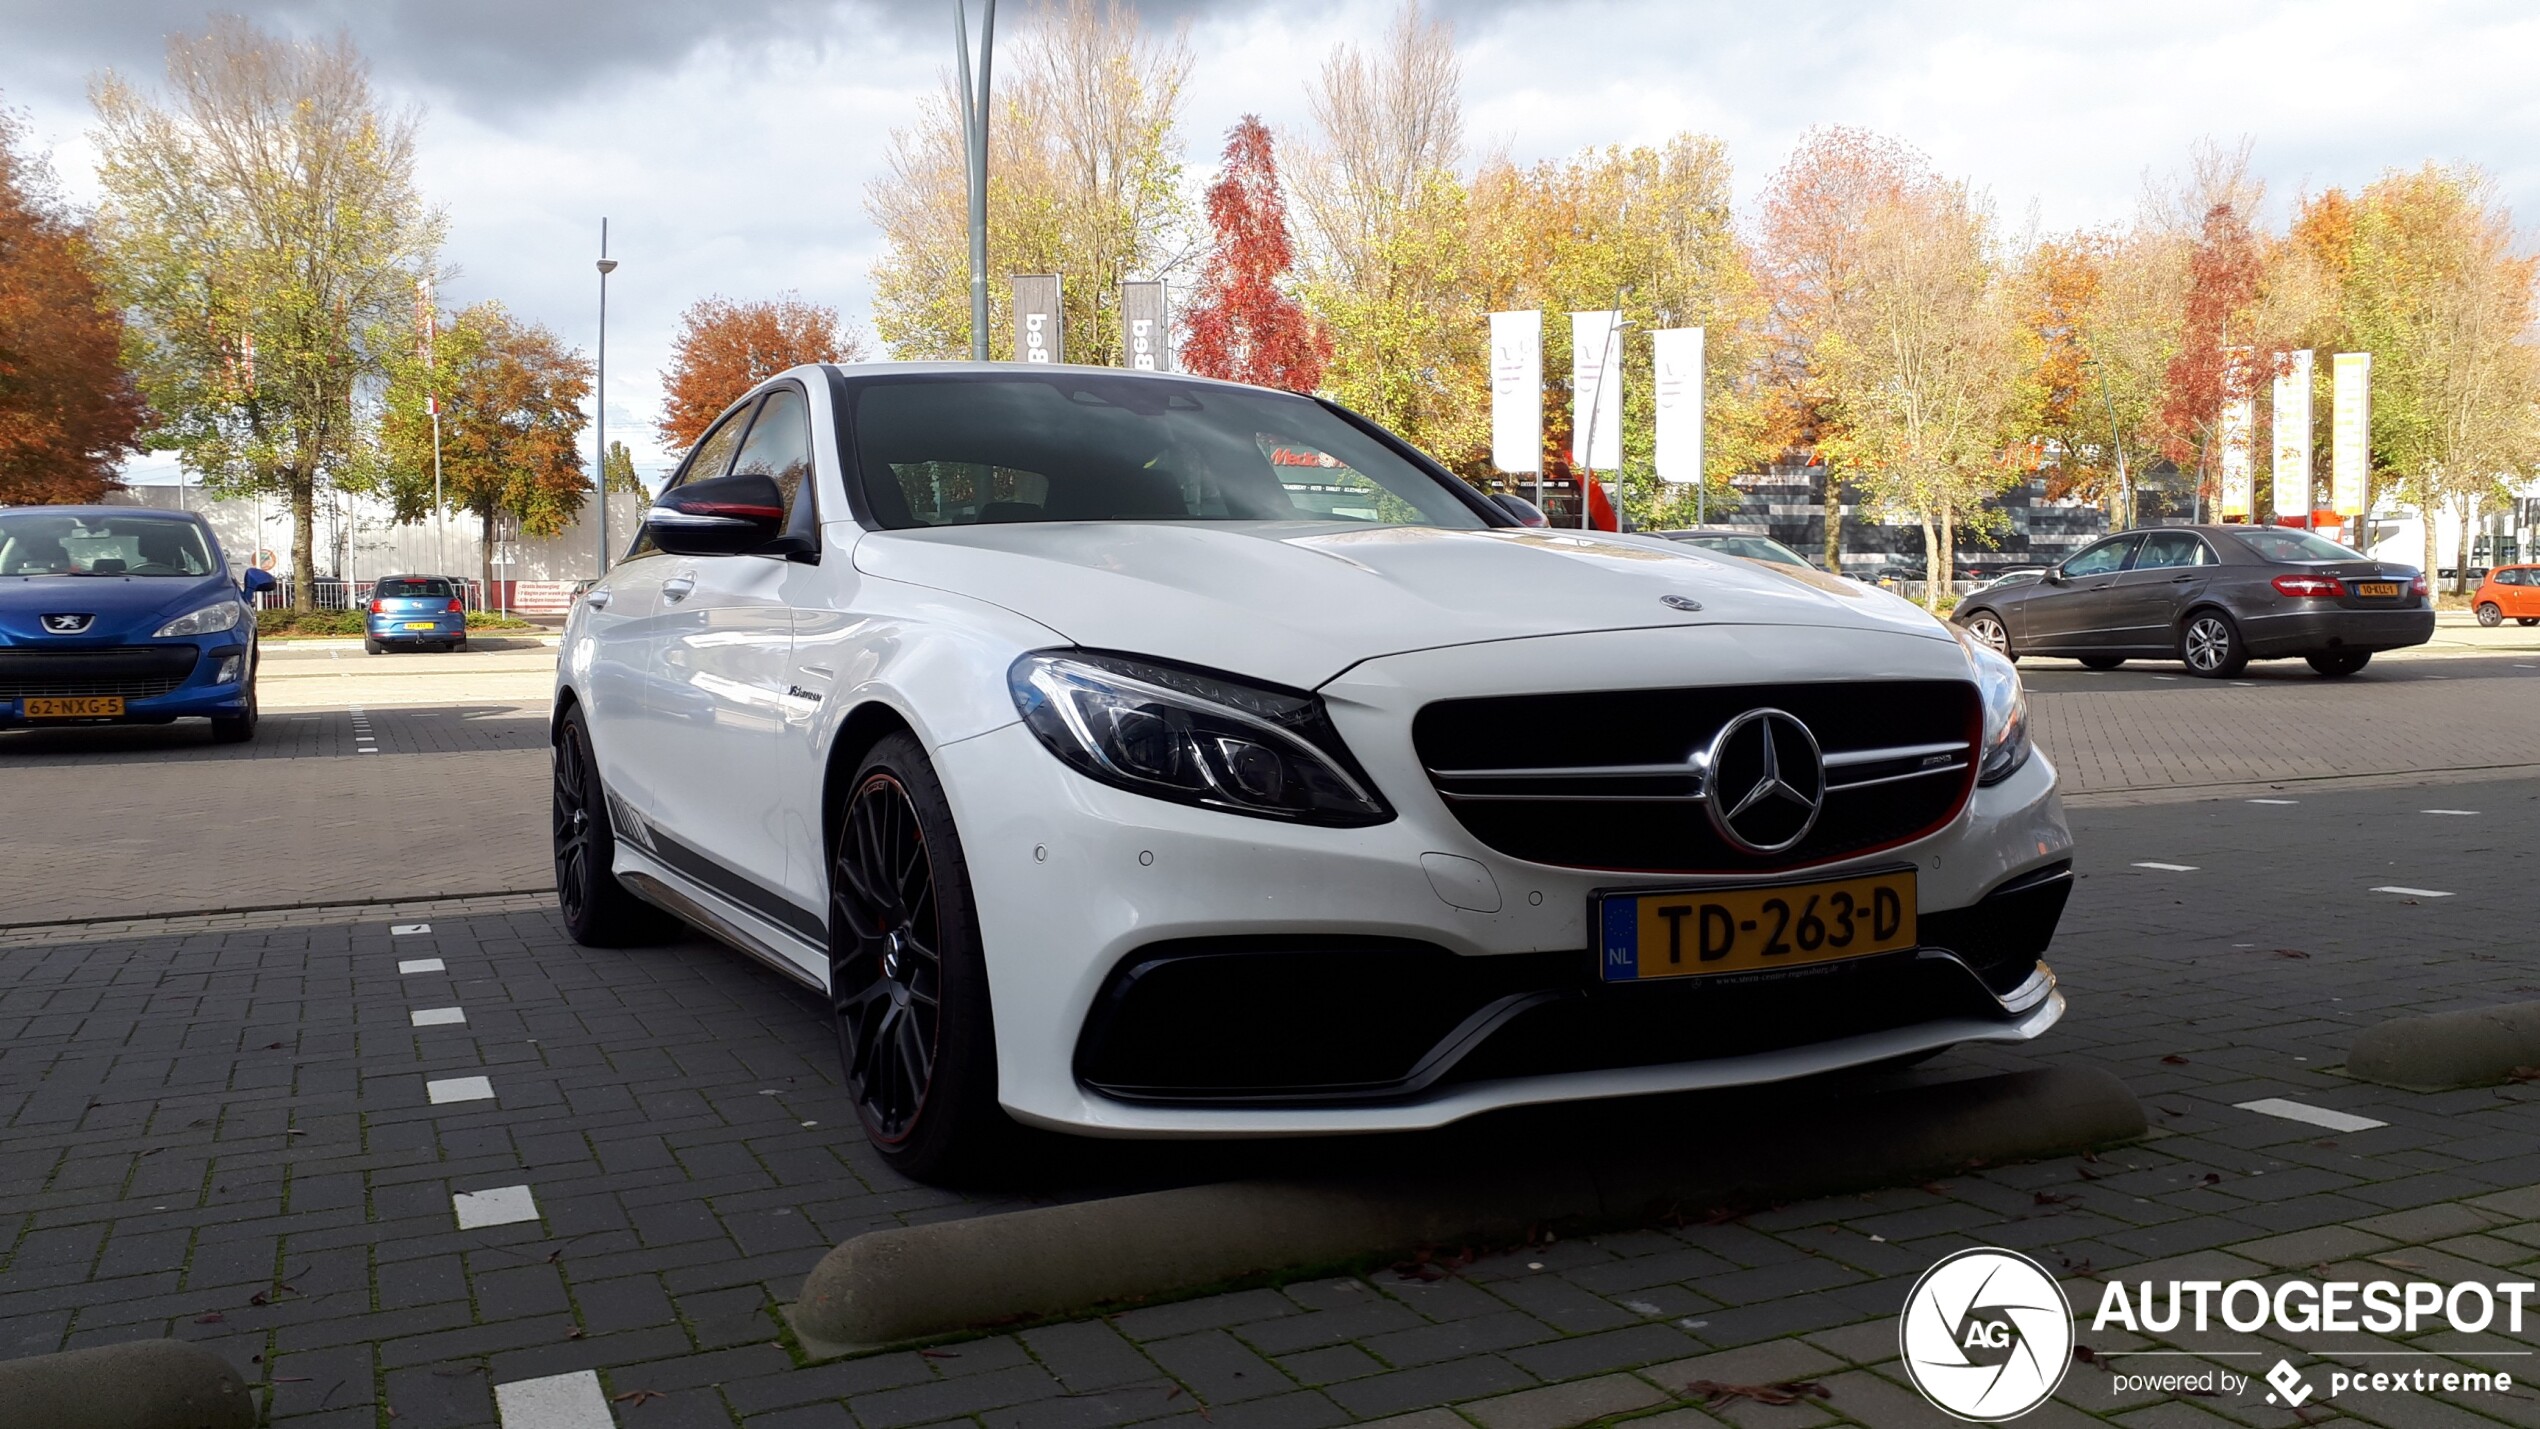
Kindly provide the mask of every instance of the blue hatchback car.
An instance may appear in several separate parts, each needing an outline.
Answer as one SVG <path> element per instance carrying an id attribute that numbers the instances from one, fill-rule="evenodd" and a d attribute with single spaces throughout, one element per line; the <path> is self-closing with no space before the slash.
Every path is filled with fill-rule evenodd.
<path id="1" fill-rule="evenodd" d="M 196 515 L 119 507 L 56 506 L 0 509 L 0 728 L 99 723 L 166 723 L 181 717 L 209 717 L 217 742 L 244 742 L 255 733 L 257 646 L 251 596 L 276 584 L 268 573 L 252 568 L 235 577 L 209 525 Z"/>
<path id="2" fill-rule="evenodd" d="M 365 652 L 375 655 L 397 645 L 435 645 L 446 651 L 464 649 L 467 633 L 465 605 L 455 582 L 445 577 L 421 575 L 390 575 L 375 581 L 367 607 Z"/>

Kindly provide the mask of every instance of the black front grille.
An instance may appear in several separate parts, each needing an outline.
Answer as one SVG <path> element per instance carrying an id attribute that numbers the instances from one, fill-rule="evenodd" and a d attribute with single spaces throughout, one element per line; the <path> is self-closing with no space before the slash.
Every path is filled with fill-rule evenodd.
<path id="1" fill-rule="evenodd" d="M 1946 1019 L 2001 1020 L 2011 1016 L 1999 1000 L 2035 974 L 2071 887 L 2070 866 L 2059 864 L 2013 880 L 1971 906 L 1922 914 L 1923 949 L 1766 973 L 1600 984 L 1587 949 L 1470 957 L 1425 942 L 1377 937 L 1259 935 L 1169 940 L 1140 948 L 1113 969 L 1081 1029 L 1074 1065 L 1079 1081 L 1102 1095 L 1135 1102 L 1313 1105 L 1415 1102 L 1452 1085 L 1505 1078 L 1696 1062 L 1775 1051 Z"/>
<path id="2" fill-rule="evenodd" d="M 0 650 L 0 698 L 119 696 L 144 699 L 168 693 L 186 682 L 198 659 L 197 647 L 168 645 L 95 650 L 53 651 Z"/>
<path id="3" fill-rule="evenodd" d="M 1501 854 L 1546 864 L 1640 872 L 1763 872 L 1794 868 L 1891 847 L 1928 835 L 1956 815 L 1974 784 L 1974 746 L 1982 731 L 1979 695 L 1968 681 L 1893 681 L 1710 687 L 1476 698 L 1431 703 L 1413 721 L 1414 746 L 1449 808 L 1468 831 Z M 1691 760 L 1731 718 L 1763 707 L 1784 710 L 1808 726 L 1828 760 L 1865 751 L 1951 749 L 1956 753 L 1912 753 L 1891 761 L 1831 768 L 1823 809 L 1805 839 L 1774 856 L 1747 854 L 1721 839 L 1694 797 L 1700 790 Z M 1595 772 L 1622 766 L 1673 766 L 1683 771 L 1617 778 Z M 1489 779 L 1455 776 L 1468 771 L 1498 771 Z M 1511 767 L 1543 776 L 1510 780 Z"/>

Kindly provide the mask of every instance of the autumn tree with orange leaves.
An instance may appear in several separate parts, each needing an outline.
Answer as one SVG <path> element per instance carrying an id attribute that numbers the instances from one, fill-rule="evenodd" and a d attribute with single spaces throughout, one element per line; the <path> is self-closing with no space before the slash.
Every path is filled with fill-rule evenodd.
<path id="1" fill-rule="evenodd" d="M 1810 130 L 1766 186 L 1760 205 L 1756 261 L 1769 297 L 1774 348 L 1768 367 L 1768 390 L 1775 437 L 1784 450 L 1806 451 L 1816 461 L 1841 444 L 1841 420 L 1828 385 L 1827 344 L 1854 318 L 1863 299 L 1865 281 L 1864 224 L 1871 211 L 1898 200 L 1927 176 L 1928 162 L 1912 149 L 1882 135 L 1840 126 Z M 1840 484 L 1850 475 L 1826 460 L 1823 551 L 1828 569 L 1838 569 L 1841 538 Z"/>
<path id="2" fill-rule="evenodd" d="M 1270 133 L 1257 116 L 1247 114 L 1230 132 L 1220 178 L 1207 189 L 1203 204 L 1214 236 L 1198 290 L 1186 312 L 1182 365 L 1195 374 L 1307 392 L 1316 388 L 1333 348 L 1290 292 L 1294 249 Z"/>
<path id="3" fill-rule="evenodd" d="M 860 340 L 842 326 L 837 310 L 788 293 L 772 300 L 737 301 L 719 296 L 699 300 L 684 311 L 665 378 L 665 412 L 657 427 L 667 447 L 685 452 L 722 412 L 758 382 L 799 364 L 860 361 L 864 353 Z"/>
<path id="4" fill-rule="evenodd" d="M 119 358 L 124 327 L 88 269 L 87 235 L 52 195 L 49 171 L 40 158 L 20 154 L 17 122 L 0 110 L 0 505 L 90 502 L 118 484 L 114 476 L 123 456 L 138 452 L 147 409 Z"/>

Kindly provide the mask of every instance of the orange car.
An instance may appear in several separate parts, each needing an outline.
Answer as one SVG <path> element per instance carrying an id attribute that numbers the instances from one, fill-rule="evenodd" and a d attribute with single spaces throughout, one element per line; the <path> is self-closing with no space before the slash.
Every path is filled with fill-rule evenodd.
<path id="1" fill-rule="evenodd" d="M 2524 626 L 2540 625 L 2540 565 L 2516 565 L 2492 569 L 2475 593 L 2472 606 L 2480 625 L 2490 627 L 2500 626 L 2509 616 Z"/>

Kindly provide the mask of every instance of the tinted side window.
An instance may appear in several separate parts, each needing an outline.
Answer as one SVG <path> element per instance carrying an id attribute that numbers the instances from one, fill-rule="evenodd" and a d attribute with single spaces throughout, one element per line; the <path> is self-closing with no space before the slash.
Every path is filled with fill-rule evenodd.
<path id="1" fill-rule="evenodd" d="M 785 511 L 789 520 L 811 469 L 811 447 L 807 399 L 798 389 L 778 386 L 765 396 L 757 417 L 731 466 L 732 475 L 759 474 L 773 478 L 783 494 Z"/>
<path id="2" fill-rule="evenodd" d="M 2206 546 L 2198 537 L 2187 533 L 2159 533 L 2145 537 L 2142 549 L 2133 566 L 2137 570 L 2189 567 L 2214 563 Z"/>
<path id="3" fill-rule="evenodd" d="M 692 480 L 701 480 L 727 474 L 734 453 L 749 422 L 752 406 L 746 405 L 729 416 L 701 441 L 688 461 L 665 486 L 665 490 Z M 647 529 L 640 532 L 627 558 L 653 554 L 658 551 Z"/>
<path id="4" fill-rule="evenodd" d="M 2135 543 L 2134 537 L 2118 537 L 2088 548 L 2069 559 L 2062 568 L 2064 575 L 2077 578 L 2113 573 L 2124 565 L 2126 555 Z"/>

